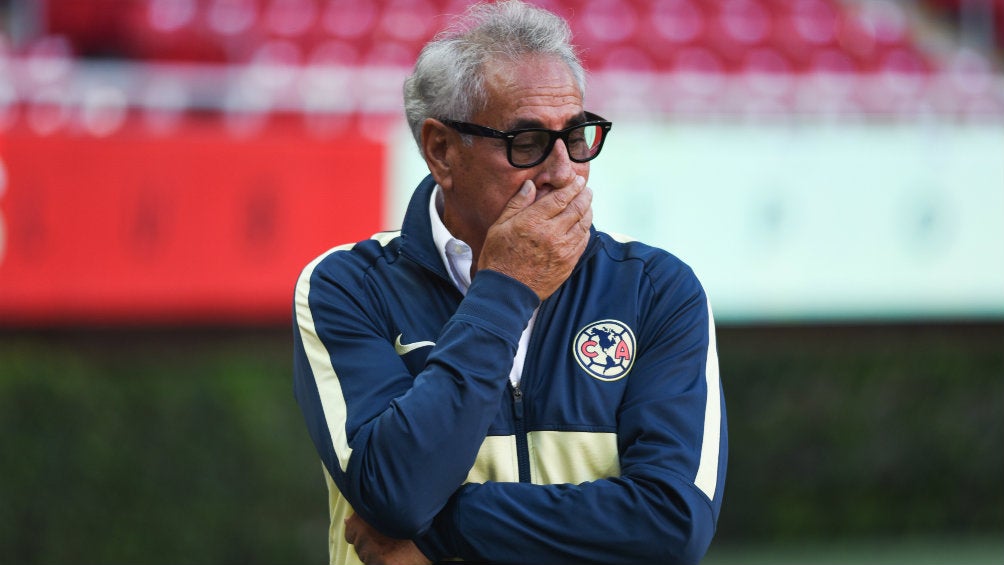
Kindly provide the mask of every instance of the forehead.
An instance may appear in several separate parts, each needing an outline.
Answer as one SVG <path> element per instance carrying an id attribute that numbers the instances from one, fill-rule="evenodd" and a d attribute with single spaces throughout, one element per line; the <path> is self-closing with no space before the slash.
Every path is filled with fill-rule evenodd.
<path id="1" fill-rule="evenodd" d="M 480 123 L 501 129 L 508 129 L 514 123 L 539 122 L 542 126 L 557 129 L 569 121 L 581 115 L 583 108 L 583 98 L 573 74 L 565 62 L 555 56 L 525 55 L 514 60 L 498 59 L 485 63 L 486 108 L 477 114 Z"/>

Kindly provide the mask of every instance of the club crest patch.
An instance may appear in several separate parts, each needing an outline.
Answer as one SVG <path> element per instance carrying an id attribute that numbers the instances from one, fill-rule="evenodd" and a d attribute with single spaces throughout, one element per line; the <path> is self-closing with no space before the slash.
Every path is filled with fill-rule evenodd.
<path id="1" fill-rule="evenodd" d="M 630 370 L 634 361 L 636 349 L 636 339 L 631 329 L 620 321 L 610 319 L 594 322 L 582 328 L 577 334 L 573 343 L 573 355 L 582 369 L 595 378 L 605 381 L 614 381 L 624 377 Z"/>

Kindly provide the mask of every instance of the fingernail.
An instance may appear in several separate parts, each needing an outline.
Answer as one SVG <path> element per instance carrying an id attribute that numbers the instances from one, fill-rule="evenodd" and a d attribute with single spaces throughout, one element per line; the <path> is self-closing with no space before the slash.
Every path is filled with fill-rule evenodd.
<path id="1" fill-rule="evenodd" d="M 521 185 L 520 192 L 521 194 L 526 195 L 530 193 L 532 185 L 532 181 L 528 180 L 527 180 Z"/>

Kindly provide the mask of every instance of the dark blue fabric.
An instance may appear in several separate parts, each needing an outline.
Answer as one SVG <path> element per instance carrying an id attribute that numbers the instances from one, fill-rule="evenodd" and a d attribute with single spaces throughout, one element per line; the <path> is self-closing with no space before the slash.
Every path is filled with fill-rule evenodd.
<path id="1" fill-rule="evenodd" d="M 413 539 L 433 560 L 452 557 L 498 563 L 694 563 L 702 558 L 713 535 L 722 502 L 727 455 L 726 413 L 722 398 L 717 490 L 710 499 L 694 483 L 701 455 L 707 392 L 705 373 L 713 324 L 703 289 L 691 269 L 670 253 L 636 242 L 622 243 L 597 230 L 571 277 L 544 304 L 522 283 L 493 271 L 478 272 L 465 298 L 452 286 L 432 239 L 428 208 L 434 183 L 429 177 L 415 191 L 400 235 L 388 243 L 370 239 L 326 256 L 310 273 L 309 311 L 336 372 L 347 407 L 346 432 L 353 453 L 344 472 L 337 461 L 311 369 L 296 328 L 295 391 L 312 438 L 337 487 L 360 516 L 389 536 Z M 537 306 L 538 312 L 521 382 L 525 429 L 617 433 L 621 475 L 577 485 L 513 483 L 462 484 L 486 435 L 514 435 L 512 395 L 507 393 L 509 372 L 521 332 Z M 573 353 L 579 332 L 596 321 L 613 320 L 631 329 L 635 342 L 628 374 L 606 381 L 587 372 Z M 400 335 L 403 343 L 436 342 L 399 356 L 392 345 Z"/>

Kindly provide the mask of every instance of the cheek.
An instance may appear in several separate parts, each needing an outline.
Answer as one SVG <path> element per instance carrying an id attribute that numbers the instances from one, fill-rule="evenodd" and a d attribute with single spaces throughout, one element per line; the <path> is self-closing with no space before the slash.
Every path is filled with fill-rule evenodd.
<path id="1" fill-rule="evenodd" d="M 485 192 L 486 208 L 490 208 L 496 219 L 508 203 L 518 192 L 523 179 L 508 179 L 500 177 L 495 178 L 489 187 L 487 187 Z"/>
<path id="2" fill-rule="evenodd" d="M 482 227 L 487 227 L 495 222 L 511 198 L 515 197 L 524 181 L 533 178 L 532 169 L 518 169 L 511 166 L 505 156 L 504 151 L 500 153 L 497 148 L 485 147 L 473 147 L 459 154 L 456 162 L 454 179 L 462 196 L 457 200 L 463 202 L 464 210 L 463 214 L 477 221 Z"/>

